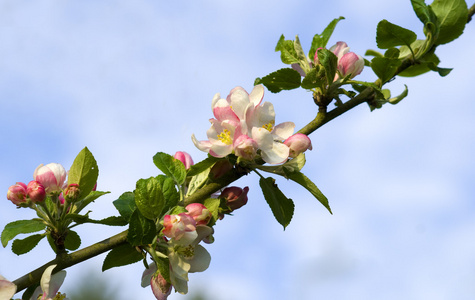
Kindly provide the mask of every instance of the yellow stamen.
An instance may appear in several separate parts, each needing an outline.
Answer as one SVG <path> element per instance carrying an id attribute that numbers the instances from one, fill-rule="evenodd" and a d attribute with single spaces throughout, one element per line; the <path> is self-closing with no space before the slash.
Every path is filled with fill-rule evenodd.
<path id="1" fill-rule="evenodd" d="M 274 126 L 275 122 L 276 121 L 271 120 L 273 121 L 271 121 L 268 123 L 262 126 L 262 128 L 263 128 L 269 131 L 270 132 L 271 132 Z"/>
<path id="2" fill-rule="evenodd" d="M 231 134 L 230 130 L 226 129 L 225 129 L 217 136 L 220 141 L 227 145 L 231 145 L 232 143 Z"/>

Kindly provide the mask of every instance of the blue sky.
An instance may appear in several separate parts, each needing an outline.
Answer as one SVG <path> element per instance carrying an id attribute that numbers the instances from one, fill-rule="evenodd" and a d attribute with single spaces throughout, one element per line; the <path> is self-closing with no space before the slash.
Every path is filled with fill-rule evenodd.
<path id="1" fill-rule="evenodd" d="M 96 157 L 100 171 L 98 188 L 112 192 L 93 204 L 91 216 L 98 219 L 116 213 L 112 203 L 122 192 L 133 190 L 136 180 L 159 174 L 151 158 L 157 152 L 188 151 L 197 162 L 206 156 L 191 144 L 191 133 L 204 140 L 209 124 L 211 99 L 216 92 L 226 95 L 236 85 L 251 91 L 254 80 L 284 66 L 273 49 L 281 33 L 291 39 L 297 34 L 307 50 L 314 33 L 320 33 L 333 18 L 343 16 L 329 44 L 345 40 L 353 51 L 362 55 L 368 49 L 375 49 L 375 27 L 382 18 L 422 34 L 421 26 L 411 9 L 409 1 L 320 1 L 219 1 L 127 1 L 0 1 L 0 137 L 1 149 L 0 190 L 5 191 L 17 181 L 28 182 L 38 164 L 55 162 L 70 166 L 76 154 L 86 145 Z M 328 197 L 334 214 L 330 214 L 302 188 L 279 179 L 278 184 L 296 204 L 294 219 L 285 232 L 274 219 L 259 189 L 256 176 L 249 175 L 235 184 L 250 187 L 249 203 L 232 217 L 227 217 L 216 226 L 216 243 L 206 246 L 213 257 L 208 271 L 190 275 L 190 293 L 201 292 L 211 299 L 471 299 L 475 296 L 475 228 L 474 181 L 475 126 L 473 94 L 474 24 L 469 24 L 461 38 L 438 49 L 442 67 L 454 67 L 452 73 L 444 79 L 432 73 L 418 78 L 399 78 L 388 85 L 396 95 L 408 84 L 409 96 L 397 105 L 372 112 L 364 104 L 326 125 L 311 136 L 315 150 L 308 153 L 304 171 Z M 266 91 L 264 99 L 274 104 L 278 122 L 294 121 L 299 129 L 317 114 L 310 94 L 304 91 L 290 91 L 274 94 Z M 12 281 L 54 257 L 43 241 L 40 246 L 19 258 L 7 249 L 0 249 L 0 273 Z M 141 263 L 103 273 L 121 292 L 123 299 L 152 299 L 151 290 L 140 288 L 140 277 L 143 267 Z M 104 255 L 69 269 L 64 288 L 66 293 L 85 272 L 100 273 Z M 32 218 L 33 211 L 15 209 L 5 197 L 0 203 L 0 227 L 14 220 Z M 84 247 L 123 230 L 97 226 L 79 228 Z M 358 78 L 370 81 L 376 79 L 369 69 Z M 179 294 L 170 299 L 187 299 Z"/>

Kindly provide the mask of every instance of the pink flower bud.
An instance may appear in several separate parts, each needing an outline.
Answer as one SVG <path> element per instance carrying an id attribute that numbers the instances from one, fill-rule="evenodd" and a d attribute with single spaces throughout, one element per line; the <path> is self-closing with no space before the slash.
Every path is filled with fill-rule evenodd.
<path id="1" fill-rule="evenodd" d="M 212 216 L 211 213 L 203 204 L 199 203 L 192 203 L 188 205 L 184 208 L 188 211 L 188 215 L 192 217 L 196 222 L 196 225 L 207 225 Z"/>
<path id="2" fill-rule="evenodd" d="M 352 78 L 361 73 L 364 67 L 364 60 L 361 56 L 356 54 L 353 52 L 348 52 L 342 56 L 338 63 L 338 69 L 342 76 L 344 77 L 350 74 L 351 74 L 350 78 Z"/>
<path id="3" fill-rule="evenodd" d="M 258 147 L 258 146 L 255 140 L 246 135 L 240 135 L 234 142 L 234 147 L 235 155 L 239 157 L 241 157 L 247 160 L 253 160 L 256 155 Z"/>
<path id="4" fill-rule="evenodd" d="M 7 194 L 7 199 L 11 201 L 16 205 L 20 205 L 22 203 L 26 203 L 27 201 L 27 185 L 21 182 L 17 182 L 16 184 L 9 187 Z"/>
<path id="5" fill-rule="evenodd" d="M 191 216 L 186 213 L 181 213 L 177 215 L 165 215 L 163 226 L 164 224 L 163 234 L 170 238 L 172 238 L 176 240 L 180 240 L 187 232 L 192 232 L 196 231 L 196 221 Z"/>
<path id="6" fill-rule="evenodd" d="M 220 198 L 224 199 L 225 200 L 228 207 L 233 211 L 237 209 L 238 209 L 246 204 L 248 200 L 247 194 L 249 190 L 249 187 L 245 187 L 244 189 L 237 187 L 232 186 L 234 187 L 228 187 L 223 190 L 220 196 Z"/>
<path id="7" fill-rule="evenodd" d="M 189 169 L 194 163 L 190 155 L 186 152 L 182 151 L 179 151 L 175 153 L 174 158 L 181 161 L 184 165 L 186 169 Z"/>
<path id="8" fill-rule="evenodd" d="M 307 150 L 312 150 L 312 148 L 311 141 L 307 135 L 300 133 L 296 133 L 285 140 L 283 143 L 289 147 L 289 156 L 293 158 L 306 151 Z"/>
<path id="9" fill-rule="evenodd" d="M 150 283 L 152 290 L 153 293 L 157 300 L 166 300 L 170 294 L 172 289 L 172 285 L 168 282 L 165 279 L 159 272 L 156 276 L 152 276 Z"/>
<path id="10" fill-rule="evenodd" d="M 30 181 L 27 186 L 27 192 L 28 196 L 31 200 L 31 201 L 35 203 L 42 202 L 45 200 L 46 196 L 45 188 L 44 187 L 40 182 L 36 181 Z"/>
<path id="11" fill-rule="evenodd" d="M 349 48 L 350 49 L 347 44 L 347 43 L 340 41 L 333 46 L 328 50 L 332 51 L 337 57 L 339 61 L 340 60 L 342 56 L 349 52 Z"/>
<path id="12" fill-rule="evenodd" d="M 318 51 L 321 49 L 325 49 L 321 47 L 317 48 L 317 49 L 314 55 L 314 63 L 315 65 L 319 64 Z"/>
<path id="13" fill-rule="evenodd" d="M 61 193 L 63 185 L 65 181 L 67 174 L 64 168 L 61 164 L 51 163 L 47 165 L 40 164 L 36 169 L 33 176 L 35 180 L 40 182 L 45 188 L 47 194 L 56 193 Z"/>

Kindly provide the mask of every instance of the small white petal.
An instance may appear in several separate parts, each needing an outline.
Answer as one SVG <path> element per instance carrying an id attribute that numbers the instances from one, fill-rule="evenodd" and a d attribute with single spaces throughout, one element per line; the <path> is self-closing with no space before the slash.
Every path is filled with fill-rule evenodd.
<path id="1" fill-rule="evenodd" d="M 264 161 L 270 164 L 277 164 L 285 162 L 289 156 L 289 147 L 284 144 L 280 143 L 274 142 L 273 148 L 270 150 L 266 151 L 262 151 L 262 157 Z"/>

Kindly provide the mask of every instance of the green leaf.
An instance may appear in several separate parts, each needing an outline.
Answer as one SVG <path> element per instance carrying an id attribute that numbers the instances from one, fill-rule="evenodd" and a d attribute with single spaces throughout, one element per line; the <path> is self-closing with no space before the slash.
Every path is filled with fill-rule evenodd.
<path id="1" fill-rule="evenodd" d="M 156 262 L 157 270 L 162 276 L 166 281 L 170 283 L 170 263 L 168 258 L 159 257 L 154 261 Z"/>
<path id="2" fill-rule="evenodd" d="M 398 67 L 401 65 L 401 61 L 397 59 L 389 59 L 385 57 L 374 57 L 371 61 L 371 67 L 375 74 L 381 79 L 382 83 L 384 83 L 388 81 L 394 77 Z"/>
<path id="3" fill-rule="evenodd" d="M 306 74 L 309 72 L 311 67 L 310 66 L 307 58 L 304 52 L 299 39 L 298 35 L 296 35 L 294 42 L 294 48 L 297 55 L 298 61 L 299 64 Z"/>
<path id="4" fill-rule="evenodd" d="M 111 192 L 95 191 L 91 191 L 86 197 L 79 201 L 74 203 L 73 206 L 72 210 L 71 208 L 71 213 L 78 213 L 84 208 L 92 202 L 96 200 L 98 198 L 106 194 L 110 193 Z"/>
<path id="5" fill-rule="evenodd" d="M 320 49 L 317 54 L 319 59 L 319 61 L 323 66 L 325 70 L 325 74 L 327 79 L 327 83 L 330 84 L 334 81 L 335 76 L 337 69 L 338 58 L 337 57 L 334 53 L 326 49 Z"/>
<path id="6" fill-rule="evenodd" d="M 135 210 L 136 209 L 135 198 L 134 193 L 130 192 L 124 192 L 117 200 L 113 201 L 113 204 L 119 212 L 122 217 L 128 222 L 130 219 L 130 217 Z"/>
<path id="7" fill-rule="evenodd" d="M 290 172 L 299 171 L 302 169 L 306 162 L 305 155 L 304 153 L 300 153 L 298 156 L 288 161 L 281 165 L 259 165 L 253 166 L 259 169 L 264 171 L 282 176 L 286 178 L 287 178 L 286 172 Z M 286 171 L 283 170 L 285 169 Z"/>
<path id="8" fill-rule="evenodd" d="M 283 90 L 289 90 L 294 89 L 300 87 L 301 75 L 296 71 L 290 68 L 284 68 L 273 72 L 262 78 L 257 78 L 254 85 L 261 84 L 265 85 L 268 90 L 273 93 L 277 93 Z"/>
<path id="9" fill-rule="evenodd" d="M 137 251 L 137 249 L 129 244 L 124 244 L 120 246 L 113 249 L 109 252 L 104 260 L 102 268 L 103 272 L 114 267 L 124 266 L 135 263 L 143 259 L 143 256 L 141 252 Z"/>
<path id="10" fill-rule="evenodd" d="M 417 16 L 424 25 L 428 23 L 435 23 L 437 18 L 432 10 L 429 6 L 427 6 L 424 0 L 411 0 L 411 3 L 415 12 Z"/>
<path id="11" fill-rule="evenodd" d="M 188 171 L 187 176 L 194 176 L 210 168 L 218 161 L 224 159 L 222 158 L 217 158 L 212 156 L 208 156 L 207 158 L 202 161 L 192 165 Z"/>
<path id="12" fill-rule="evenodd" d="M 41 219 L 34 219 L 30 220 L 20 220 L 12 222 L 7 224 L 2 232 L 1 236 L 1 240 L 3 247 L 6 247 L 9 241 L 19 234 L 25 234 L 39 231 L 44 230 L 46 226 Z"/>
<path id="13" fill-rule="evenodd" d="M 81 240 L 79 236 L 75 231 L 71 230 L 69 230 L 66 236 L 64 243 L 65 248 L 69 250 L 76 250 L 80 247 L 81 243 Z"/>
<path id="14" fill-rule="evenodd" d="M 281 59 L 284 64 L 290 64 L 297 63 L 299 62 L 299 58 L 294 46 L 294 41 L 290 40 L 285 40 L 284 34 L 283 36 L 282 34 L 275 48 L 276 52 L 280 51 L 281 53 Z"/>
<path id="15" fill-rule="evenodd" d="M 146 218 L 141 214 L 139 210 L 135 210 L 132 215 L 130 219 L 129 228 L 127 237 L 127 241 L 133 246 L 137 246 L 150 244 L 153 240 L 157 233 L 156 230 L 155 223 L 151 220 Z"/>
<path id="16" fill-rule="evenodd" d="M 205 199 L 203 204 L 210 212 L 212 216 L 212 218 L 208 224 L 208 226 L 212 226 L 216 223 L 219 218 L 219 213 L 220 199 L 216 198 L 207 198 L 209 199 Z"/>
<path id="17" fill-rule="evenodd" d="M 392 104 L 396 104 L 398 103 L 408 95 L 408 89 L 406 84 L 403 92 L 399 95 L 395 97 L 388 100 L 388 102 Z"/>
<path id="18" fill-rule="evenodd" d="M 311 69 L 306 75 L 302 81 L 301 86 L 301 87 L 305 89 L 310 89 L 308 90 L 318 87 L 322 87 L 327 84 L 326 83 L 324 75 L 324 70 L 322 66 L 318 65 L 317 67 Z"/>
<path id="19" fill-rule="evenodd" d="M 211 169 L 209 168 L 204 171 L 192 177 L 188 186 L 188 189 L 186 193 L 186 196 L 191 195 L 196 191 L 202 187 L 208 179 L 209 174 Z"/>
<path id="20" fill-rule="evenodd" d="M 417 35 L 412 31 L 391 23 L 386 20 L 383 20 L 378 23 L 377 30 L 376 41 L 379 48 L 385 49 L 397 46 L 404 45 L 408 46 L 417 39 Z"/>
<path id="21" fill-rule="evenodd" d="M 128 222 L 121 216 L 112 216 L 99 220 L 90 219 L 87 215 L 72 214 L 68 214 L 67 216 L 66 214 L 66 219 L 70 219 L 76 223 L 79 224 L 89 223 L 106 225 L 111 226 L 124 226 L 128 224 Z"/>
<path id="22" fill-rule="evenodd" d="M 170 177 L 179 185 L 183 184 L 186 178 L 186 169 L 183 163 L 172 156 L 168 154 L 162 152 L 158 152 L 153 158 L 154 164 L 166 175 Z"/>
<path id="23" fill-rule="evenodd" d="M 147 179 L 139 179 L 136 184 L 136 189 L 134 192 L 136 205 L 142 214 L 142 215 L 151 220 L 154 220 L 160 217 L 165 204 L 165 200 L 164 197 L 159 180 L 154 177 L 151 177 Z"/>
<path id="24" fill-rule="evenodd" d="M 385 52 L 384 57 L 391 59 L 397 59 L 399 58 L 400 50 L 397 48 L 390 48 Z"/>
<path id="25" fill-rule="evenodd" d="M 24 254 L 30 251 L 35 247 L 36 247 L 40 240 L 44 238 L 46 234 L 36 234 L 28 237 L 24 239 L 17 239 L 13 241 L 12 246 L 12 252 L 13 252 L 18 255 Z"/>
<path id="26" fill-rule="evenodd" d="M 331 209 L 329 205 L 328 200 L 313 182 L 301 172 L 288 172 L 287 175 L 288 178 L 299 184 L 305 188 L 331 213 L 332 213 Z"/>
<path id="27" fill-rule="evenodd" d="M 321 34 L 316 34 L 313 38 L 312 44 L 308 54 L 308 56 L 312 62 L 314 59 L 315 54 L 318 48 L 325 48 L 336 26 L 339 21 L 345 19 L 342 16 L 338 18 L 331 21 L 324 30 Z"/>
<path id="28" fill-rule="evenodd" d="M 365 52 L 365 56 L 372 56 L 379 57 L 383 57 L 385 56 L 381 53 L 375 50 L 370 49 Z"/>
<path id="29" fill-rule="evenodd" d="M 464 29 L 467 22 L 468 14 L 468 10 L 466 2 L 463 0 L 434 0 L 430 6 L 437 17 L 437 23 L 439 30 L 438 35 L 435 42 L 437 44 L 445 44 L 454 40 L 462 34 Z"/>
<path id="30" fill-rule="evenodd" d="M 285 229 L 291 221 L 293 215 L 294 209 L 294 204 L 292 200 L 284 195 L 277 186 L 274 179 L 270 177 L 266 178 L 261 177 L 259 183 L 262 190 L 265 198 L 271 209 L 276 219 Z"/>
<path id="31" fill-rule="evenodd" d="M 99 172 L 96 160 L 86 146 L 77 156 L 74 161 L 68 173 L 68 184 L 75 183 L 79 185 L 80 193 L 78 199 L 82 199 L 90 193 L 96 184 Z"/>

